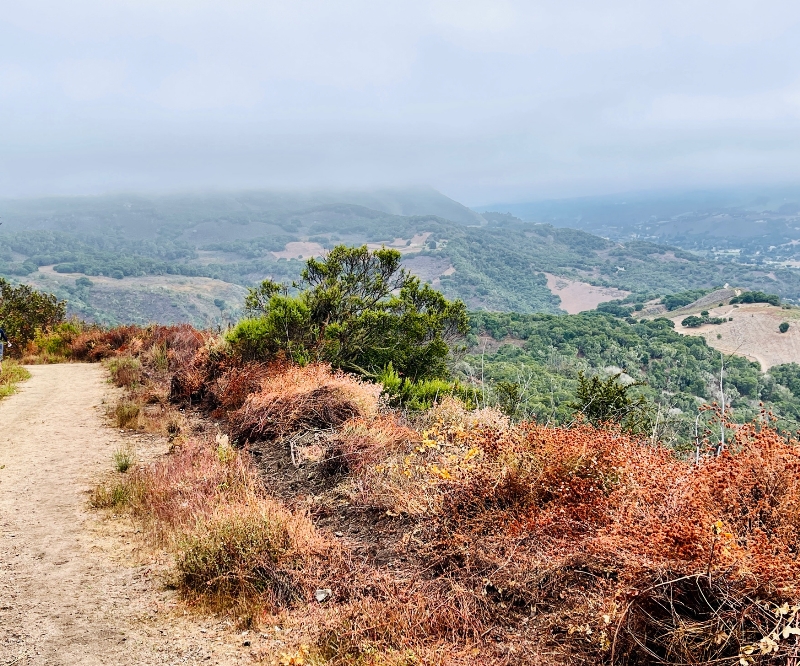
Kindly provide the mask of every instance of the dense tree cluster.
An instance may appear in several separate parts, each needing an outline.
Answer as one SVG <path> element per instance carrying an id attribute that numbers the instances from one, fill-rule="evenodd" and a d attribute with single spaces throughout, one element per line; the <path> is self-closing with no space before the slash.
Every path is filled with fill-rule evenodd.
<path id="1" fill-rule="evenodd" d="M 64 320 L 67 305 L 52 295 L 40 292 L 26 285 L 14 285 L 0 277 L 0 322 L 14 345 L 11 350 L 16 354 L 23 351 L 28 342 L 32 341 L 38 332 L 50 329 Z"/>
<path id="2" fill-rule="evenodd" d="M 580 373 L 603 380 L 622 373 L 619 378 L 627 383 L 640 382 L 645 384 L 631 388 L 631 397 L 645 396 L 661 413 L 674 421 L 682 439 L 690 439 L 699 405 L 719 400 L 720 353 L 709 346 L 702 337 L 681 335 L 675 332 L 671 321 L 663 318 L 629 324 L 625 320 L 601 313 L 590 312 L 577 315 L 557 316 L 543 314 L 525 315 L 514 313 L 472 313 L 471 319 L 470 353 L 459 367 L 459 374 L 491 382 L 510 382 L 520 385 L 523 395 L 521 410 L 543 422 L 570 423 L 574 418 L 573 401 L 578 390 Z M 758 364 L 739 356 L 731 356 L 725 360 L 724 383 L 727 403 L 732 406 L 734 418 L 743 422 L 759 414 L 761 400 L 780 418 L 779 427 L 795 430 L 800 426 L 800 365 L 773 366 L 767 374 L 761 373 Z"/>

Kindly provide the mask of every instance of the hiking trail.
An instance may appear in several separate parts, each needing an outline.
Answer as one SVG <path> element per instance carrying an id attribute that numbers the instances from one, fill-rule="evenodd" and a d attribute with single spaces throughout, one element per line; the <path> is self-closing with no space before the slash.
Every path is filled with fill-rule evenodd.
<path id="1" fill-rule="evenodd" d="M 103 475 L 112 469 L 112 452 L 132 438 L 106 425 L 103 401 L 113 394 L 104 368 L 96 363 L 29 366 L 32 378 L 19 385 L 19 393 L 0 401 L 0 665 L 193 664 L 252 664 L 243 639 L 218 619 L 184 616 L 173 592 L 167 590 L 159 573 L 164 567 L 137 554 L 135 526 L 129 519 L 106 520 L 88 507 L 89 491 Z"/>

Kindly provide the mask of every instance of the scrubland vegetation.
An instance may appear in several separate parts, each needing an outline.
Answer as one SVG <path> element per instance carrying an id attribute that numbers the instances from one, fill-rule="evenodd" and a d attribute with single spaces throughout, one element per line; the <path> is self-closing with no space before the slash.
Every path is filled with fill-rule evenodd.
<path id="1" fill-rule="evenodd" d="M 10 359 L 0 362 L 0 398 L 6 397 L 16 392 L 16 388 L 18 383 L 27 379 L 30 377 L 30 373 L 14 361 Z"/>
<path id="2" fill-rule="evenodd" d="M 455 398 L 442 399 L 431 409 L 416 414 L 387 409 L 374 385 L 323 365 L 263 364 L 230 357 L 218 339 L 167 338 L 172 402 L 187 409 L 190 402 L 231 434 L 181 434 L 174 438 L 173 452 L 159 461 L 135 468 L 95 494 L 95 504 L 129 509 L 175 557 L 177 579 L 188 601 L 199 608 L 230 613 L 245 625 L 292 625 L 303 638 L 287 656 L 311 663 L 529 663 L 537 654 L 557 663 L 782 663 L 794 653 L 799 589 L 797 504 L 800 499 L 798 444 L 775 433 L 766 412 L 751 426 L 731 427 L 729 446 L 721 456 L 713 455 L 715 440 L 703 441 L 699 461 L 612 427 L 555 427 L 511 419 L 494 408 L 468 410 Z M 140 358 L 165 331 L 139 329 L 95 339 L 95 348 Z M 151 371 L 152 355 L 142 362 L 143 377 Z"/>
<path id="3" fill-rule="evenodd" d="M 719 369 L 705 341 L 677 336 L 667 321 L 631 324 L 602 312 L 578 317 L 487 315 L 473 320 L 471 336 L 524 342 L 498 347 L 498 355 L 527 354 L 543 374 L 526 385 L 497 362 L 489 383 L 485 352 L 482 375 L 466 373 L 458 364 L 477 365 L 479 356 L 464 356 L 456 332 L 468 330 L 464 308 L 431 294 L 420 299 L 419 283 L 398 284 L 394 255 L 342 250 L 340 263 L 309 262 L 307 284 L 292 295 L 271 281 L 250 295 L 252 319 L 224 335 L 197 331 L 188 326 L 99 328 L 59 324 L 36 336 L 29 347 L 74 360 L 104 361 L 124 395 L 109 415 L 122 427 L 160 431 L 170 440 L 170 453 L 152 462 L 139 462 L 127 451 L 118 451 L 113 474 L 93 492 L 92 505 L 130 512 L 153 543 L 174 555 L 174 580 L 191 608 L 230 615 L 242 627 L 291 627 L 281 664 L 651 664 L 786 664 L 799 657 L 800 567 L 800 442 L 781 431 L 768 408 L 753 410 L 749 423 L 736 423 L 716 405 L 709 380 Z M 660 431 L 647 425 L 646 408 L 660 399 L 658 391 L 685 395 L 687 414 L 703 395 L 701 433 L 689 452 L 663 443 Z M 740 359 L 726 361 L 726 387 L 763 388 L 757 366 Z M 564 400 L 540 415 L 532 406 L 558 376 Z M 770 378 L 788 394 L 800 386 L 796 368 L 783 367 Z M 618 371 L 600 374 L 600 364 L 618 363 Z"/>

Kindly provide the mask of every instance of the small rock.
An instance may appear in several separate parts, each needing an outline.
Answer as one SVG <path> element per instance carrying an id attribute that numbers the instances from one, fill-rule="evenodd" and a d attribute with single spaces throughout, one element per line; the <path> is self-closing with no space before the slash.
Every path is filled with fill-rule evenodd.
<path id="1" fill-rule="evenodd" d="M 320 603 L 324 602 L 329 599 L 332 595 L 332 589 L 317 589 L 315 593 L 315 597 L 316 601 Z"/>
<path id="2" fill-rule="evenodd" d="M 243 646 L 245 647 L 249 647 L 251 645 L 251 641 L 250 640 L 246 640 L 243 642 Z"/>
<path id="3" fill-rule="evenodd" d="M 336 537 L 343 537 L 343 532 L 339 531 L 337 531 L 334 533 Z"/>

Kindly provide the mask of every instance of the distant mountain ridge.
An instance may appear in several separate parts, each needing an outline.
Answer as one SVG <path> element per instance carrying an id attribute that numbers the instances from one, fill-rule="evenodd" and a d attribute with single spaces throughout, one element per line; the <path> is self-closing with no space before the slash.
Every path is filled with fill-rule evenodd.
<path id="1" fill-rule="evenodd" d="M 548 286 L 555 276 L 591 287 L 608 288 L 653 296 L 729 283 L 777 294 L 794 302 L 800 301 L 800 273 L 790 267 L 733 261 L 725 255 L 681 250 L 678 242 L 667 243 L 630 236 L 614 240 L 583 230 L 541 222 L 524 222 L 508 212 L 480 214 L 429 188 L 364 192 L 280 192 L 260 191 L 152 196 L 129 194 L 103 196 L 0 201 L 0 275 L 36 285 L 69 300 L 72 313 L 104 323 L 190 321 L 198 326 L 223 325 L 238 317 L 242 289 L 269 278 L 290 283 L 298 278 L 307 257 L 318 256 L 337 244 L 393 247 L 403 253 L 405 267 L 450 297 L 462 299 L 472 310 L 560 313 L 560 296 Z"/>
<path id="2" fill-rule="evenodd" d="M 612 195 L 532 202 L 500 203 L 476 208 L 476 212 L 494 211 L 501 214 L 510 214 L 526 222 L 551 224 L 555 226 L 576 228 L 617 241 L 642 240 L 658 243 L 667 243 L 703 254 L 756 265 L 800 261 L 800 187 L 748 188 L 670 193 L 635 192 Z"/>
<path id="3" fill-rule="evenodd" d="M 338 207 L 358 206 L 390 215 L 411 216 L 433 215 L 461 225 L 481 225 L 486 223 L 481 215 L 431 188 L 389 189 L 371 191 L 318 191 L 310 192 L 248 191 L 224 193 L 190 193 L 162 195 L 122 194 L 95 196 L 53 197 L 33 199 L 0 199 L 0 216 L 3 220 L 3 232 L 42 229 L 76 232 L 91 232 L 111 229 L 122 232 L 131 238 L 152 236 L 165 223 L 186 227 L 193 224 L 213 222 L 243 224 L 254 222 L 287 222 L 294 216 L 306 216 L 308 212 L 334 210 Z"/>

